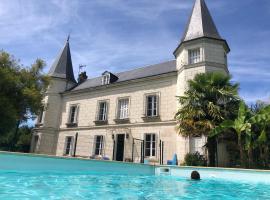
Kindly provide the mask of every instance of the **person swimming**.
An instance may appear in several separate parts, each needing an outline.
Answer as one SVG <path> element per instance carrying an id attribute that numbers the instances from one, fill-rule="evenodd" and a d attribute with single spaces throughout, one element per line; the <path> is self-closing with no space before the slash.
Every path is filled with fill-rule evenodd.
<path id="1" fill-rule="evenodd" d="M 194 180 L 200 180 L 200 175 L 198 171 L 192 171 L 191 175 L 191 179 Z"/>

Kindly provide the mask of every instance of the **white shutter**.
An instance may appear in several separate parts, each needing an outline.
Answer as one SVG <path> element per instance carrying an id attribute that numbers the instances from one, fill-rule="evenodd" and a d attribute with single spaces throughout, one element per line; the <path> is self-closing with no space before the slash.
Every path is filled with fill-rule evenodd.
<path id="1" fill-rule="evenodd" d="M 78 123 L 79 107 L 79 105 L 76 106 L 75 116 L 74 123 Z"/>
<path id="2" fill-rule="evenodd" d="M 72 137 L 70 146 L 70 150 L 69 155 L 72 156 L 74 155 L 74 137 Z"/>
<path id="3" fill-rule="evenodd" d="M 104 111 L 103 116 L 104 114 L 103 119 L 103 120 L 107 120 L 107 113 L 108 107 L 107 102 L 105 102 L 104 107 Z"/>
<path id="4" fill-rule="evenodd" d="M 105 156 L 105 136 L 103 134 L 102 139 L 103 137 L 102 142 L 102 155 Z"/>
<path id="5" fill-rule="evenodd" d="M 156 113 L 157 111 L 156 116 L 159 116 L 160 100 L 159 96 L 160 97 L 157 93 L 156 98 L 156 111 L 157 109 Z"/>

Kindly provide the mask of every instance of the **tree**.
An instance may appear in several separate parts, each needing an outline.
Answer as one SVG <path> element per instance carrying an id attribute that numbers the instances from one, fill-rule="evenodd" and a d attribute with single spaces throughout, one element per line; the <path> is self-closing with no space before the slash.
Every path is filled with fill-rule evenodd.
<path id="1" fill-rule="evenodd" d="M 49 78 L 41 73 L 45 65 L 44 61 L 37 59 L 35 63 L 30 67 L 25 67 L 18 62 L 15 58 L 2 50 L 0 53 L 0 108 L 3 114 L 0 120 L 0 135 L 6 134 L 15 127 L 13 138 L 10 146 L 12 151 L 18 138 L 18 130 L 21 123 L 27 121 L 32 115 L 36 115 L 43 106 L 42 103 L 43 95 L 49 83 Z"/>
<path id="2" fill-rule="evenodd" d="M 15 143 L 13 151 L 25 152 L 29 152 L 30 148 L 31 140 L 31 132 L 32 128 L 25 125 L 21 126 L 20 126 L 18 130 L 18 138 L 16 142 L 15 140 Z M 8 133 L 4 135 L 0 135 L 0 150 L 6 151 L 9 150 L 11 141 L 12 141 L 14 134 L 14 130 L 13 130 Z"/>
<path id="3" fill-rule="evenodd" d="M 243 136 L 251 138 L 251 124 L 249 121 L 249 114 L 250 112 L 244 102 L 241 102 L 239 106 L 238 113 L 237 117 L 233 120 L 225 120 L 218 126 L 211 131 L 209 136 L 212 137 L 214 137 L 221 133 L 225 132 L 226 130 L 231 129 L 237 134 L 239 150 L 240 154 L 241 167 L 245 166 L 244 153 L 244 151 L 242 139 Z M 251 147 L 251 142 L 250 144 L 250 149 Z"/>
<path id="4" fill-rule="evenodd" d="M 249 121 L 253 126 L 254 127 L 256 127 L 256 131 L 258 134 L 258 136 L 256 140 L 254 142 L 253 138 L 249 137 L 250 138 L 246 141 L 249 142 L 246 144 L 250 145 L 250 143 L 254 144 L 255 146 L 259 148 L 260 152 L 261 159 L 263 163 L 263 167 L 268 167 L 269 160 L 269 156 L 270 136 L 270 105 L 267 106 L 265 105 L 259 108 L 253 117 L 250 118 Z M 248 155 L 252 158 L 252 154 Z"/>
<path id="5" fill-rule="evenodd" d="M 248 163 L 249 167 L 252 168 L 254 160 L 253 157 L 253 153 L 257 147 L 260 151 L 259 158 L 263 163 L 263 167 L 268 167 L 269 159 L 268 160 L 269 155 L 270 137 L 270 106 L 263 105 L 261 104 L 253 106 L 251 110 L 246 106 L 244 102 L 241 102 L 239 106 L 238 113 L 237 117 L 233 120 L 227 120 L 223 121 L 220 125 L 211 131 L 210 137 L 218 135 L 224 133 L 229 130 L 233 130 L 237 136 L 238 140 L 238 144 L 240 155 L 241 166 L 246 168 L 247 164 L 245 157 L 245 151 L 247 151 Z"/>
<path id="6" fill-rule="evenodd" d="M 197 74 L 194 79 L 188 81 L 188 88 L 184 95 L 179 97 L 178 98 L 180 105 L 181 105 L 176 115 L 176 120 L 178 121 L 178 125 L 179 133 L 184 136 L 188 136 L 205 135 L 207 138 L 207 146 L 209 157 L 209 165 L 214 166 L 216 162 L 215 154 L 216 154 L 216 137 L 208 137 L 209 133 L 224 120 L 234 116 L 236 111 L 239 100 L 238 93 L 238 84 L 234 84 L 230 82 L 231 77 L 220 72 L 213 72 L 211 73 Z"/>

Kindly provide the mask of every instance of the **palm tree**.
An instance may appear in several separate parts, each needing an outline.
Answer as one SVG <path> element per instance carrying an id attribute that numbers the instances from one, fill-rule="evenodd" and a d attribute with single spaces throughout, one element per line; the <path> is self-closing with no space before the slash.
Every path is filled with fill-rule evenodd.
<path id="1" fill-rule="evenodd" d="M 210 136 L 210 137 L 214 137 L 221 133 L 225 132 L 226 130 L 231 129 L 237 134 L 238 140 L 238 144 L 240 155 L 241 166 L 244 166 L 245 164 L 243 143 L 242 139 L 244 135 L 248 140 L 249 142 L 249 148 L 251 148 L 252 141 L 251 130 L 251 124 L 249 121 L 249 115 L 250 111 L 249 110 L 243 101 L 241 101 L 239 106 L 238 113 L 237 117 L 233 120 L 225 120 L 218 126 L 211 131 Z"/>
<path id="2" fill-rule="evenodd" d="M 180 107 L 175 117 L 178 122 L 178 127 L 180 135 L 187 136 L 204 135 L 207 137 L 210 131 L 212 130 L 224 120 L 234 116 L 239 101 L 238 92 L 238 84 L 234 84 L 230 82 L 231 77 L 220 72 L 213 72 L 211 73 L 197 74 L 194 79 L 188 81 L 188 88 L 184 95 L 185 96 L 179 96 L 178 99 L 181 106 Z M 214 166 L 216 162 L 215 156 L 216 152 L 216 137 L 208 137 L 207 145 L 209 157 L 209 165 Z"/>

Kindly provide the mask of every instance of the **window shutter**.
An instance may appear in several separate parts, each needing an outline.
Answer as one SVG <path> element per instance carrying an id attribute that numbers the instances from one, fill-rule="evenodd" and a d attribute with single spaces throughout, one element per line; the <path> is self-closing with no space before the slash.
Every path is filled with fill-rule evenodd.
<path id="1" fill-rule="evenodd" d="M 72 135 L 71 139 L 70 152 L 69 151 L 70 156 L 73 156 L 74 154 L 74 149 L 75 151 L 74 146 L 74 138 Z"/>
<path id="2" fill-rule="evenodd" d="M 105 156 L 105 136 L 103 134 L 102 139 L 102 155 Z"/>
<path id="3" fill-rule="evenodd" d="M 147 99 L 147 95 L 144 95 L 144 116 L 147 116 L 147 106 L 148 102 Z"/>
<path id="4" fill-rule="evenodd" d="M 160 94 L 157 94 L 156 97 L 156 102 L 157 100 L 156 104 L 157 108 L 156 106 L 157 113 L 156 116 L 159 116 L 160 104 Z"/>
<path id="5" fill-rule="evenodd" d="M 71 113 L 72 107 L 70 105 L 69 107 L 68 119 L 68 123 L 72 122 L 71 121 Z"/>
<path id="6" fill-rule="evenodd" d="M 74 122 L 77 123 L 78 123 L 79 109 L 79 105 L 77 105 L 75 113 L 75 118 Z"/>

